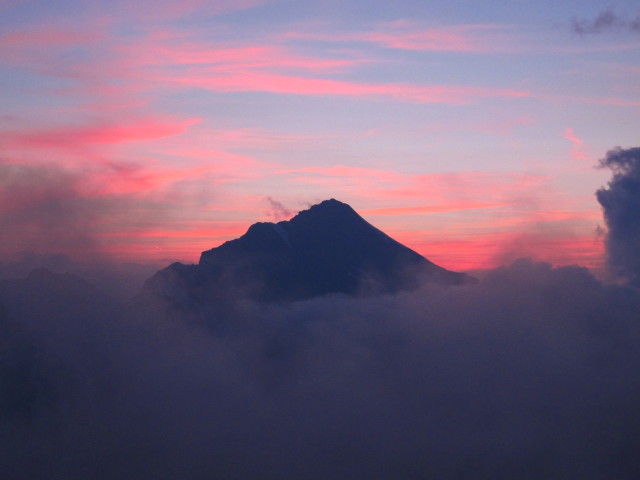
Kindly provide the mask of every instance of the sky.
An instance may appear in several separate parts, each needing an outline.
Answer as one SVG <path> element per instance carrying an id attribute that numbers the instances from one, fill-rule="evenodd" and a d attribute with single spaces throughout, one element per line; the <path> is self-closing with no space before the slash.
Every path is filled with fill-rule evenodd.
<path id="1" fill-rule="evenodd" d="M 349 204 L 369 222 L 443 267 L 455 270 L 489 269 L 525 255 L 557 265 L 578 264 L 597 269 L 603 265 L 604 223 L 595 192 L 609 181 L 610 171 L 596 167 L 610 149 L 637 147 L 640 103 L 640 9 L 636 1 L 377 1 L 194 0 L 184 1 L 0 0 L 0 260 L 22 251 L 83 257 L 101 255 L 129 261 L 197 260 L 201 252 L 243 234 L 254 221 L 281 221 L 324 199 L 335 198 Z"/>

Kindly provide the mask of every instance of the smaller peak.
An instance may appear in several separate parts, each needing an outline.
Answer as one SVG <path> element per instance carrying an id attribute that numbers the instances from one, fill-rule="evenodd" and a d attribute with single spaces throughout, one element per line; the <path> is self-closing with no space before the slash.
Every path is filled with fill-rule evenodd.
<path id="1" fill-rule="evenodd" d="M 78 287 L 87 287 L 94 288 L 84 279 L 75 274 L 67 272 L 61 273 L 55 273 L 45 267 L 39 267 L 30 272 L 25 279 L 28 284 L 50 286 L 58 288 L 67 287 L 74 285 Z"/>
<path id="2" fill-rule="evenodd" d="M 54 278 L 59 275 L 55 274 L 45 267 L 38 267 L 30 272 L 27 276 L 27 279 L 32 280 L 50 279 Z"/>
<path id="3" fill-rule="evenodd" d="M 84 279 L 72 273 L 66 272 L 59 273 L 51 271 L 51 270 L 45 267 L 38 267 L 30 272 L 27 276 L 26 279 L 30 281 L 77 281 L 84 282 Z"/>
<path id="4" fill-rule="evenodd" d="M 274 225 L 272 222 L 256 222 L 249 227 L 246 233 L 246 234 L 259 232 L 264 231 L 270 228 Z"/>

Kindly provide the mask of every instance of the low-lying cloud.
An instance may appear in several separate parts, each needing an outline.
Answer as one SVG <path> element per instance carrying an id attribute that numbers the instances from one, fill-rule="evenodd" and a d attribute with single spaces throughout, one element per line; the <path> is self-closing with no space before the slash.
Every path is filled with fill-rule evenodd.
<path id="1" fill-rule="evenodd" d="M 0 475 L 4 478 L 173 478 L 196 479 L 216 478 L 339 479 L 451 478 L 630 479 L 637 473 L 640 424 L 637 414 L 640 325 L 640 292 L 632 287 L 603 285 L 582 267 L 562 267 L 522 260 L 493 271 L 478 285 L 450 288 L 427 286 L 413 292 L 372 298 L 326 297 L 282 306 L 241 303 L 224 312 L 197 312 L 200 326 L 194 326 L 193 314 L 168 310 L 160 303 L 123 306 L 100 300 L 98 294 L 71 276 L 56 277 L 54 289 L 46 272 L 35 272 L 23 286 L 2 284 L 3 363 L 0 372 Z"/>

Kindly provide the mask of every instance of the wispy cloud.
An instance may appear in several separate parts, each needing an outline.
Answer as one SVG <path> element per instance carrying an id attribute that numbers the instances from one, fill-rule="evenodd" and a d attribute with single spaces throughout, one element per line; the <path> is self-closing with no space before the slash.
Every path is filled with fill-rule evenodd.
<path id="1" fill-rule="evenodd" d="M 12 128 L 0 130 L 0 140 L 4 144 L 4 157 L 21 158 L 23 162 L 38 161 L 43 159 L 55 160 L 58 164 L 77 165 L 92 161 L 98 164 L 115 164 L 119 163 L 115 158 L 116 148 L 140 142 L 148 142 L 184 133 L 192 125 L 198 121 L 197 119 L 176 119 L 147 117 L 143 118 L 115 119 L 100 121 L 90 124 L 74 125 L 23 127 L 18 129 Z"/>
<path id="2" fill-rule="evenodd" d="M 505 87 L 409 83 L 399 82 L 365 82 L 351 79 L 355 67 L 370 60 L 361 56 L 316 56 L 299 54 L 288 47 L 277 45 L 218 45 L 208 40 L 186 37 L 178 32 L 151 31 L 131 41 L 112 39 L 103 45 L 96 45 L 96 55 L 102 59 L 98 67 L 79 59 L 52 63 L 42 61 L 44 53 L 51 55 L 51 49 L 41 40 L 50 36 L 61 40 L 58 58 L 64 57 L 69 50 L 82 46 L 85 41 L 85 34 L 81 32 L 68 32 L 53 34 L 47 29 L 29 32 L 26 43 L 22 41 L 16 49 L 14 39 L 5 39 L 6 49 L 10 46 L 16 61 L 26 68 L 31 68 L 49 75 L 76 81 L 77 88 L 68 92 L 74 96 L 88 90 L 94 95 L 110 96 L 113 89 L 122 93 L 120 85 L 125 84 L 128 91 L 139 96 L 157 95 L 161 90 L 172 90 L 190 87 L 222 92 L 260 92 L 280 94 L 322 96 L 381 97 L 419 103 L 440 103 L 465 104 L 484 98 L 499 97 L 516 98 L 529 96 L 529 91 Z M 444 43 L 459 44 L 463 40 L 450 38 L 445 32 L 426 34 Z M 373 35 L 369 40 L 379 42 L 391 42 L 391 37 Z M 405 47 L 410 48 L 409 40 L 399 40 Z M 470 40 L 469 45 L 478 45 Z"/>
<path id="3" fill-rule="evenodd" d="M 570 154 L 573 159 L 578 160 L 586 160 L 589 158 L 584 149 L 584 142 L 581 138 L 577 137 L 572 128 L 566 128 L 564 132 L 563 137 L 571 142 L 572 146 L 570 150 Z"/>
<path id="4" fill-rule="evenodd" d="M 298 95 L 366 97 L 379 96 L 417 103 L 434 103 L 465 104 L 484 98 L 498 97 L 507 98 L 523 98 L 531 95 L 528 91 L 515 89 L 448 85 L 428 85 L 393 83 L 384 83 L 380 84 L 286 75 L 249 71 L 229 74 L 225 73 L 217 74 L 212 70 L 209 75 L 203 75 L 189 78 L 177 76 L 174 80 L 184 85 L 197 86 L 215 91 L 230 92 L 248 91 Z"/>
<path id="5" fill-rule="evenodd" d="M 119 53 L 124 57 L 135 58 L 136 64 L 141 63 L 145 67 L 136 73 L 151 82 L 168 88 L 193 87 L 222 92 L 260 92 L 297 95 L 370 97 L 379 96 L 420 103 L 466 103 L 488 97 L 524 97 L 530 95 L 526 90 L 495 87 L 362 82 L 344 78 L 346 73 L 352 75 L 354 68 L 371 60 L 359 55 L 342 54 L 325 57 L 300 54 L 285 46 L 273 45 L 213 46 L 209 42 L 170 36 L 163 39 L 156 39 L 119 47 Z"/>
<path id="6" fill-rule="evenodd" d="M 402 20 L 378 25 L 374 28 L 357 32 L 334 32 L 328 33 L 308 31 L 289 32 L 282 37 L 286 39 L 290 39 L 336 43 L 341 42 L 374 44 L 387 49 L 440 52 L 486 53 L 504 50 L 507 27 L 488 24 L 468 25 L 426 26 L 412 21 Z"/>
<path id="7" fill-rule="evenodd" d="M 106 124 L 67 126 L 40 130 L 8 131 L 2 132 L 2 138 L 4 142 L 16 144 L 25 147 L 48 149 L 53 148 L 73 148 L 74 144 L 86 146 L 93 145 L 111 145 L 134 142 L 154 140 L 182 133 L 191 125 L 196 123 L 199 119 L 179 120 L 174 122 L 162 121 L 155 119 L 137 119 L 123 124 Z"/>

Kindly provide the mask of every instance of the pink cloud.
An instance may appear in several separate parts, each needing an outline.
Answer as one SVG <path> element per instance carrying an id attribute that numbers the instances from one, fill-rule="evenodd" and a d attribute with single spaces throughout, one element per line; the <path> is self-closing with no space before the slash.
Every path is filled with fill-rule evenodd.
<path id="1" fill-rule="evenodd" d="M 214 67 L 222 71 L 244 71 L 248 69 L 297 69 L 311 71 L 335 71 L 366 62 L 361 59 L 311 57 L 293 53 L 290 49 L 276 45 L 246 45 L 233 47 L 229 46 L 220 46 L 213 48 L 207 43 L 184 39 L 180 36 L 166 35 L 160 35 L 156 32 L 151 34 L 146 44 L 129 45 L 118 47 L 117 51 L 123 54 L 132 47 L 137 50 L 136 60 L 143 64 L 160 66 L 179 65 L 197 65 Z"/>
<path id="2" fill-rule="evenodd" d="M 99 170 L 83 184 L 81 191 L 85 197 L 112 195 L 125 195 L 134 196 L 138 194 L 149 192 L 156 192 L 167 186 L 183 180 L 199 178 L 216 170 L 214 166 L 207 166 L 188 168 L 170 168 L 166 167 L 144 168 L 137 165 L 119 165 L 114 168 Z"/>
<path id="3" fill-rule="evenodd" d="M 379 84 L 267 73 L 252 70 L 243 72 L 225 72 L 215 67 L 191 76 L 174 76 L 164 80 L 221 92 L 238 92 L 249 91 L 299 95 L 367 97 L 380 96 L 418 103 L 439 103 L 462 104 L 473 102 L 479 99 L 492 97 L 521 98 L 530 96 L 529 92 L 522 90 L 498 88 L 445 85 L 418 85 L 395 83 L 385 83 Z"/>
<path id="4" fill-rule="evenodd" d="M 570 154 L 573 159 L 578 160 L 586 160 L 590 157 L 584 152 L 584 141 L 576 136 L 572 128 L 566 128 L 564 132 L 563 137 L 571 142 L 572 146 L 570 150 Z"/>
<path id="5" fill-rule="evenodd" d="M 126 124 L 108 123 L 95 125 L 71 126 L 27 131 L 6 131 L 1 133 L 4 142 L 25 147 L 30 147 L 46 149 L 51 148 L 67 148 L 70 144 L 95 145 L 113 145 L 125 143 L 147 141 L 153 140 L 183 133 L 191 125 L 200 120 L 196 119 L 183 120 L 176 122 L 166 122 L 149 119 L 139 119 L 139 121 Z"/>
<path id="6" fill-rule="evenodd" d="M 284 35 L 284 39 L 297 39 L 328 42 L 347 42 L 370 43 L 376 44 L 386 48 L 403 50 L 456 52 L 473 53 L 486 53 L 504 49 L 504 45 L 508 44 L 504 35 L 505 27 L 498 25 L 453 25 L 438 27 L 429 27 L 409 21 L 397 21 L 380 25 L 375 29 L 352 33 L 333 32 L 329 33 L 305 32 L 290 32 Z"/>
<path id="7" fill-rule="evenodd" d="M 82 180 L 75 189 L 82 198 L 105 196 L 134 196 L 160 191 L 179 182 L 207 179 L 212 184 L 240 177 L 248 165 L 253 165 L 253 172 L 259 171 L 249 158 L 209 149 L 205 152 L 191 156 L 193 147 L 185 140 L 182 144 L 176 140 L 197 123 L 198 119 L 181 119 L 139 118 L 129 119 L 127 124 L 108 122 L 82 126 L 67 126 L 29 129 L 25 128 L 1 131 L 0 140 L 4 147 L 2 164 L 27 165 L 45 169 L 49 165 L 67 169 L 81 176 Z M 171 148 L 163 149 L 163 141 L 177 142 L 175 154 L 180 160 L 179 165 L 161 162 L 152 153 L 139 153 L 138 144 L 152 142 L 154 150 L 162 151 L 162 158 L 173 154 Z"/>
<path id="8" fill-rule="evenodd" d="M 139 95 L 145 91 L 189 86 L 222 92 L 240 92 L 249 91 L 299 95 L 368 97 L 379 96 L 420 103 L 443 103 L 464 104 L 483 98 L 498 97 L 516 98 L 530 96 L 529 92 L 517 89 L 471 86 L 410 84 L 404 83 L 373 83 L 325 77 L 350 68 L 369 60 L 360 58 L 342 58 L 301 55 L 293 52 L 290 48 L 277 45 L 212 46 L 210 41 L 202 41 L 177 33 L 154 30 L 134 42 L 119 42 L 113 37 L 110 42 L 94 45 L 92 53 L 101 59 L 98 65 L 92 64 L 90 70 L 86 62 L 74 61 L 48 66 L 51 62 L 42 62 L 42 55 L 51 51 L 45 40 L 49 37 L 58 38 L 64 48 L 83 46 L 86 39 L 82 32 L 69 32 L 54 34 L 44 29 L 29 33 L 29 40 L 39 54 L 31 57 L 31 67 L 42 70 L 48 74 L 77 80 L 79 90 L 69 90 L 71 94 L 81 93 L 83 89 L 88 93 L 111 96 L 111 92 L 129 92 Z M 8 39 L 5 43 L 15 42 L 20 39 Z"/>
<path id="9" fill-rule="evenodd" d="M 474 52 L 476 53 L 493 51 L 494 47 L 488 42 L 487 32 L 493 33 L 504 28 L 493 25 L 458 25 L 435 28 L 421 28 L 408 22 L 403 22 L 399 24 L 392 24 L 388 32 L 381 31 L 362 34 L 361 40 L 377 43 L 389 48 L 408 50 L 433 51 Z"/>

